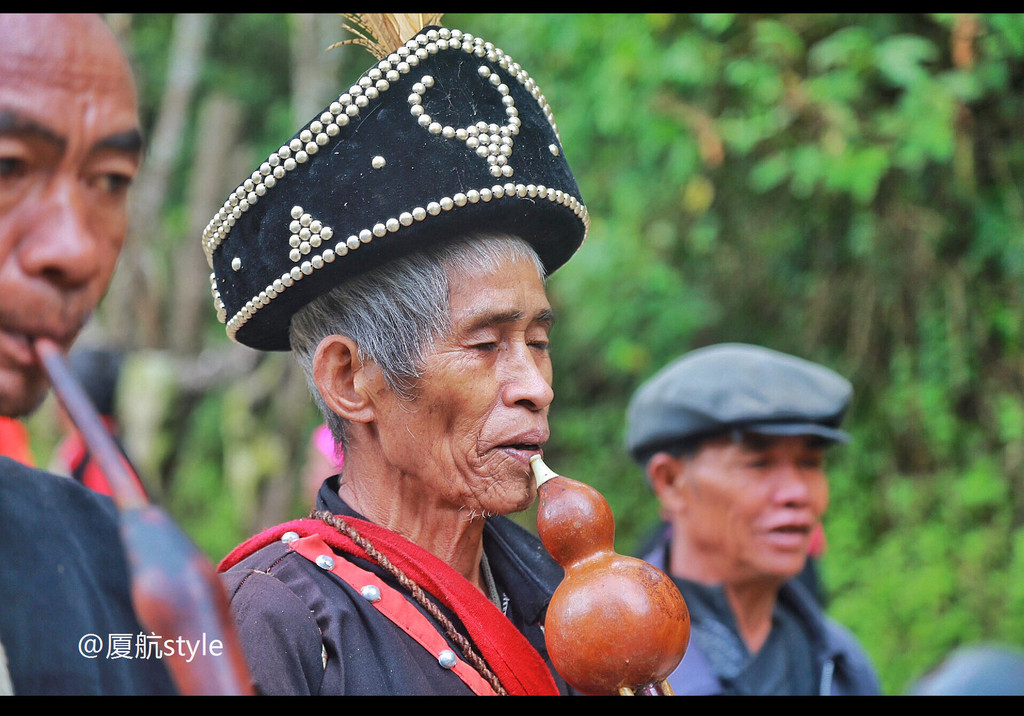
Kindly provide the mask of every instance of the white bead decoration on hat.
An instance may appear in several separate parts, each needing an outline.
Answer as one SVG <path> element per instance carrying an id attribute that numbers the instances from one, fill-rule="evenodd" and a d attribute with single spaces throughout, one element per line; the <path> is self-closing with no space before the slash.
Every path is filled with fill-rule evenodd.
<path id="1" fill-rule="evenodd" d="M 421 60 L 442 51 L 459 50 L 489 60 L 509 74 L 509 79 L 522 85 L 538 103 L 557 140 L 561 141 L 551 110 L 531 77 L 512 59 L 490 43 L 458 30 L 442 28 L 423 32 L 380 61 L 287 144 L 280 147 L 230 195 L 203 231 L 202 245 L 211 269 L 214 255 L 227 240 L 238 219 L 299 166 L 307 162 L 339 135 L 340 130 L 389 90 L 392 83 L 418 66 Z M 333 230 L 296 206 L 287 232 L 289 257 L 296 265 L 250 299 L 229 319 L 218 289 L 216 274 L 211 274 L 211 287 L 218 319 L 226 325 L 230 339 L 260 309 L 302 278 L 371 241 L 453 209 L 504 198 L 541 198 L 565 206 L 579 218 L 587 231 L 590 222 L 586 206 L 572 194 L 540 185 L 508 182 L 464 191 L 397 212 L 331 245 Z M 429 133 L 460 141 L 489 165 L 489 173 L 497 179 L 510 179 L 514 174 L 510 160 L 521 123 L 508 86 L 498 72 L 482 64 L 477 71 L 481 80 L 490 84 L 502 97 L 506 118 L 504 125 L 482 122 L 457 128 L 437 122 L 425 112 L 422 97 L 434 87 L 434 78 L 428 74 L 415 84 L 408 100 L 413 117 Z M 373 169 L 384 169 L 385 157 L 376 155 L 371 162 Z M 559 156 L 558 144 L 549 146 L 552 155 Z M 231 268 L 242 272 L 240 260 Z"/>
<path id="2" fill-rule="evenodd" d="M 520 120 L 508 87 L 492 69 L 484 65 L 479 67 L 478 74 L 485 81 L 489 82 L 502 97 L 508 122 L 500 127 L 494 123 L 477 122 L 465 128 L 456 129 L 449 125 L 442 125 L 426 113 L 422 103 L 424 94 L 434 86 L 434 78 L 426 74 L 419 83 L 414 84 L 408 99 L 411 113 L 417 120 L 418 124 L 432 134 L 439 134 L 447 139 L 455 139 L 465 142 L 466 146 L 490 165 L 490 174 L 497 178 L 513 176 L 513 169 L 507 162 L 512 153 L 513 139 L 519 132 Z"/>

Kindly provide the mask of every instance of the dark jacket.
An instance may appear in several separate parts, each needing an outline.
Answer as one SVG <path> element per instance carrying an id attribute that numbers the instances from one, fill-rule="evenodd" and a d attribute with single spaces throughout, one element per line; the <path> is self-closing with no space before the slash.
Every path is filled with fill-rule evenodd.
<path id="1" fill-rule="evenodd" d="M 146 695 L 175 693 L 164 663 L 158 658 L 139 658 L 135 648 L 137 636 L 145 633 L 132 608 L 127 560 L 121 545 L 115 507 L 111 500 L 70 480 L 30 468 L 7 458 L 0 458 L 0 636 L 15 694 L 81 694 Z M 128 651 L 109 650 L 112 635 L 127 637 Z M 100 653 L 88 653 L 89 634 L 97 637 Z M 87 647 L 82 654 L 80 642 Z"/>
<path id="2" fill-rule="evenodd" d="M 472 693 L 458 677 L 440 666 L 437 659 L 374 608 L 353 589 L 282 544 L 274 542 L 223 573 L 238 629 L 256 687 L 263 694 L 453 695 Z M 562 569 L 549 557 L 537 539 L 510 520 L 501 517 L 488 519 L 484 534 L 484 549 L 507 617 L 547 661 L 542 626 L 547 604 L 562 575 Z M 329 479 L 321 489 L 317 507 L 343 516 L 360 517 L 338 498 L 336 478 Z M 402 591 L 395 580 L 374 563 L 347 555 L 335 555 L 351 561 Z M 560 692 L 568 694 L 569 688 L 551 669 Z M 446 614 L 464 634 L 453 613 Z M 421 613 L 428 614 L 422 607 L 406 597 Z"/>
<path id="3" fill-rule="evenodd" d="M 803 584 L 794 579 L 782 586 L 778 598 L 779 608 L 784 609 L 799 621 L 815 646 L 814 662 L 817 670 L 815 678 L 819 695 L 876 695 L 880 693 L 879 682 L 870 661 L 853 635 L 843 627 L 823 614 L 818 603 Z M 691 623 L 691 639 L 682 661 L 669 678 L 670 685 L 676 695 L 719 695 L 728 693 L 726 684 L 717 676 L 708 659 L 699 646 L 701 625 L 695 621 Z M 663 539 L 655 543 L 644 559 L 663 571 L 667 570 L 667 550 L 671 532 L 665 532 Z"/>

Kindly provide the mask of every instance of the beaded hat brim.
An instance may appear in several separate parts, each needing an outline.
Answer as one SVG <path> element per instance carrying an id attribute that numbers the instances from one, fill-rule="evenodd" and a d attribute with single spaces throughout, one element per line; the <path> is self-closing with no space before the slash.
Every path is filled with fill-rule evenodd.
<path id="1" fill-rule="evenodd" d="M 479 233 L 506 233 L 522 237 L 537 250 L 549 274 L 565 263 L 584 241 L 590 220 L 568 163 L 547 101 L 532 79 L 512 58 L 483 40 L 452 29 L 430 27 L 375 65 L 283 146 L 233 192 L 204 232 L 203 247 L 212 270 L 211 285 L 218 315 L 231 339 L 260 350 L 287 350 L 290 317 L 305 304 L 349 278 L 432 243 Z"/>

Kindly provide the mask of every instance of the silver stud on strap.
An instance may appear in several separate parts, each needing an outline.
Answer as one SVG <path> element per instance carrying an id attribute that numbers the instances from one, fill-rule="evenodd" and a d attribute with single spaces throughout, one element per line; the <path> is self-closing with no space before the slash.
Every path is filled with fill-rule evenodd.
<path id="1" fill-rule="evenodd" d="M 380 601 L 382 597 L 379 588 L 373 585 L 366 585 L 361 588 L 360 592 L 363 598 L 372 603 Z"/>
<path id="2" fill-rule="evenodd" d="M 329 570 L 333 569 L 334 565 L 334 559 L 327 555 L 320 555 L 316 558 L 315 562 L 319 567 L 325 570 Z"/>
<path id="3" fill-rule="evenodd" d="M 438 655 L 438 661 L 441 666 L 446 669 L 452 669 L 457 664 L 458 660 L 455 654 L 451 650 L 445 649 Z"/>
<path id="4" fill-rule="evenodd" d="M 288 531 L 282 535 L 280 539 L 282 543 L 288 544 L 299 539 L 299 535 L 293 531 Z"/>

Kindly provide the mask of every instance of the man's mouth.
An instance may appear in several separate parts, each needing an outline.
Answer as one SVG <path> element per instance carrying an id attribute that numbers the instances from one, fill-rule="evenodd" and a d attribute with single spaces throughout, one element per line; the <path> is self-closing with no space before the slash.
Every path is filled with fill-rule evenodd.
<path id="1" fill-rule="evenodd" d="M 786 525 L 774 528 L 773 527 L 772 532 L 790 534 L 798 534 L 803 535 L 810 534 L 811 530 L 811 526 L 797 525 Z"/>
<path id="2" fill-rule="evenodd" d="M 538 443 L 510 443 L 499 446 L 499 450 L 513 457 L 517 460 L 525 464 L 529 464 L 529 460 L 533 455 L 542 454 L 542 446 Z"/>
<path id="3" fill-rule="evenodd" d="M 530 458 L 535 455 L 542 454 L 543 446 L 547 439 L 547 434 L 536 431 L 530 431 L 510 438 L 508 442 L 497 445 L 496 449 L 509 455 L 521 462 L 528 465 Z"/>
<path id="4" fill-rule="evenodd" d="M 30 336 L 21 332 L 6 330 L 0 330 L 0 348 L 10 361 L 23 366 L 30 366 L 36 363 L 37 359 Z"/>
<path id="5" fill-rule="evenodd" d="M 540 443 L 512 443 L 502 446 L 508 449 L 522 450 L 527 451 L 540 451 L 541 447 Z"/>
<path id="6" fill-rule="evenodd" d="M 66 351 L 75 339 L 87 319 L 70 320 L 66 316 L 59 321 L 30 320 L 22 316 L 20 320 L 4 313 L 0 318 L 0 349 L 6 356 L 8 360 L 27 366 L 39 363 L 34 342 L 40 338 L 47 338 Z"/>
<path id="7" fill-rule="evenodd" d="M 805 551 L 809 542 L 813 525 L 798 523 L 780 525 L 767 529 L 763 535 L 777 548 L 788 551 L 793 550 Z"/>

